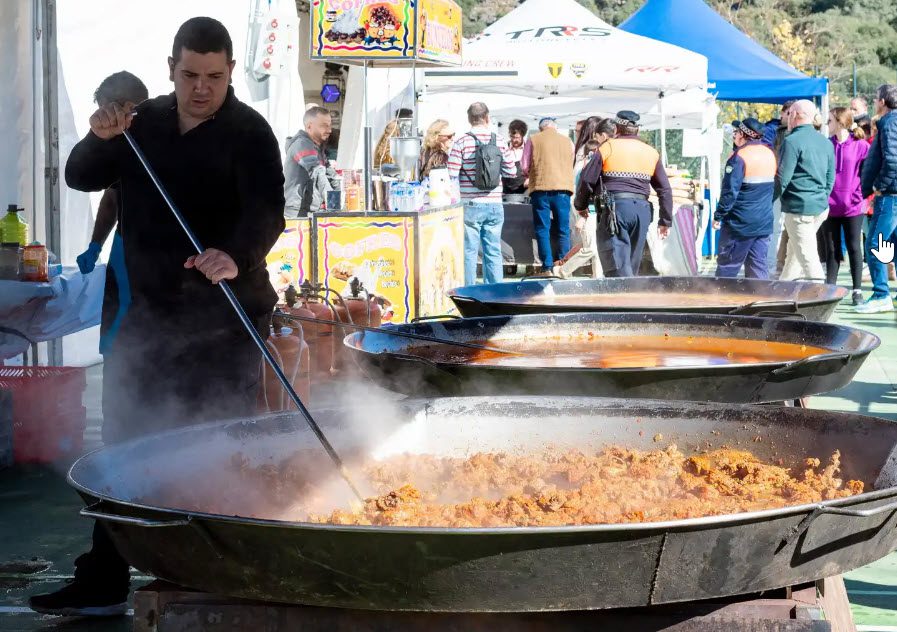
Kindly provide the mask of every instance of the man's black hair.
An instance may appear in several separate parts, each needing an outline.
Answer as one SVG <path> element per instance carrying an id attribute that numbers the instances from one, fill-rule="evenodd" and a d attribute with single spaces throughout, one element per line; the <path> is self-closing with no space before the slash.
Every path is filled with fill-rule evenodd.
<path id="1" fill-rule="evenodd" d="M 145 85 L 138 77 L 127 71 L 120 71 L 105 78 L 94 93 L 94 101 L 99 105 L 104 105 L 112 103 L 123 105 L 127 102 L 138 104 L 148 99 L 148 91 Z"/>
<path id="2" fill-rule="evenodd" d="M 519 133 L 522 137 L 526 137 L 528 131 L 528 127 L 524 121 L 517 119 L 510 121 L 508 128 L 508 133 L 510 134 Z"/>
<path id="3" fill-rule="evenodd" d="M 400 119 L 405 119 L 413 117 L 413 111 L 408 108 L 399 108 L 395 114 L 395 118 Z"/>
<path id="4" fill-rule="evenodd" d="M 184 22 L 178 30 L 175 36 L 172 49 L 172 58 L 176 64 L 180 59 L 181 51 L 185 49 L 201 54 L 225 52 L 228 63 L 233 60 L 233 46 L 231 38 L 227 30 L 221 22 L 209 17 L 195 17 Z"/>

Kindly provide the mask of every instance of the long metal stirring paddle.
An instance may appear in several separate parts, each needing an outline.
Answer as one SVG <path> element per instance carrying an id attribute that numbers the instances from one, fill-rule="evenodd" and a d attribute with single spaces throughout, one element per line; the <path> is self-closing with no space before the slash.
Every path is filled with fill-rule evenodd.
<path id="1" fill-rule="evenodd" d="M 295 391 L 235 295 L 225 280 L 221 280 L 218 284 L 242 323 L 285 390 L 321 444 L 356 497 L 363 503 L 364 499 L 353 482 L 341 459 Z M 183 230 L 197 253 L 201 254 L 205 250 L 170 197 L 142 151 L 128 131 L 123 129 L 124 136 Z"/>

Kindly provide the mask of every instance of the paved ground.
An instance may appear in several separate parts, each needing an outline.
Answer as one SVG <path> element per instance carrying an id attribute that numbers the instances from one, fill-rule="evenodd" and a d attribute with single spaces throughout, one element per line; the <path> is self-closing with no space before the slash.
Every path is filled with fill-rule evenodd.
<path id="1" fill-rule="evenodd" d="M 32 467 L 0 471 L 0 631 L 123 632 L 131 627 L 130 618 L 104 622 L 77 620 L 66 621 L 34 615 L 25 607 L 27 596 L 60 587 L 70 575 L 74 558 L 88 546 L 90 523 L 78 517 L 79 499 L 64 482 L 65 463 L 56 468 Z M 874 332 L 882 338 L 883 344 L 866 363 L 852 384 L 838 392 L 811 400 L 812 407 L 875 415 L 897 420 L 897 320 L 893 314 L 874 316 L 856 316 L 845 307 L 839 309 L 833 321 L 858 326 Z M 849 574 L 847 584 L 857 624 L 865 631 L 897 631 L 897 553 L 872 565 Z M 90 417 L 86 439 L 89 446 L 98 444 L 100 382 L 98 368 L 90 370 L 86 402 Z M 134 583 L 143 583 L 138 575 Z"/>

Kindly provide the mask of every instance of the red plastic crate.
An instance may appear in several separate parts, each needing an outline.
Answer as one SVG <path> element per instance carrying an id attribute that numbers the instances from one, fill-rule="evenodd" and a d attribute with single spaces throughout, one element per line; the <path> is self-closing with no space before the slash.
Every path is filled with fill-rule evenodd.
<path id="1" fill-rule="evenodd" d="M 15 462 L 36 462 L 47 463 L 80 451 L 83 445 L 83 436 L 86 425 L 86 410 L 82 404 L 83 393 L 86 388 L 86 369 L 74 367 L 0 367 L 0 388 L 12 392 L 13 428 L 13 449 Z"/>

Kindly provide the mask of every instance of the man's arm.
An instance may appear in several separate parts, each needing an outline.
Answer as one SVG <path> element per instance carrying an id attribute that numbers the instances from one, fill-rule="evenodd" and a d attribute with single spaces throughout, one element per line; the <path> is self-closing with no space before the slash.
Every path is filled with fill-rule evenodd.
<path id="1" fill-rule="evenodd" d="M 299 176 L 297 185 L 299 190 L 300 198 L 300 210 L 306 212 L 320 209 L 311 209 L 313 194 L 313 183 L 311 175 L 315 168 L 321 164 L 319 154 L 316 147 L 306 140 L 305 142 L 300 142 L 298 149 L 290 158 L 299 166 Z"/>
<path id="2" fill-rule="evenodd" d="M 729 159 L 726 164 L 725 173 L 722 183 L 720 196 L 716 210 L 714 214 L 714 222 L 722 222 L 734 206 L 742 185 L 745 171 L 745 164 L 742 158 L 735 152 Z"/>
<path id="3" fill-rule="evenodd" d="M 502 171 L 501 175 L 506 178 L 518 176 L 516 164 L 513 158 L 513 156 L 508 145 L 506 144 L 500 144 L 500 148 L 502 151 L 503 162 L 502 160 Z"/>
<path id="4" fill-rule="evenodd" d="M 658 227 L 670 227 L 672 224 L 672 212 L 673 204 L 672 189 L 667 175 L 661 159 L 658 159 L 654 173 L 651 179 L 651 185 L 657 194 L 660 208 L 659 212 Z"/>
<path id="5" fill-rule="evenodd" d="M 874 184 L 879 175 L 882 165 L 882 150 L 881 141 L 882 135 L 880 132 L 874 139 L 867 156 L 863 163 L 861 174 L 861 184 L 862 194 L 864 198 L 874 194 Z"/>
<path id="6" fill-rule="evenodd" d="M 833 147 L 829 146 L 829 150 L 827 153 L 827 162 L 826 185 L 826 192 L 830 195 L 833 189 L 835 178 L 835 160 Z"/>
<path id="7" fill-rule="evenodd" d="M 114 188 L 109 188 L 105 190 L 99 203 L 91 239 L 91 242 L 102 245 L 108 238 L 115 226 L 118 218 L 119 198 L 118 191 Z"/>
<path id="8" fill-rule="evenodd" d="M 447 164 L 450 178 L 458 178 L 463 165 L 463 148 L 465 140 L 465 136 L 463 136 L 455 141 L 450 152 Z"/>
<path id="9" fill-rule="evenodd" d="M 788 187 L 793 176 L 797 161 L 797 151 L 793 142 L 788 142 L 787 138 L 781 148 L 779 165 L 775 181 L 775 190 L 774 199 L 779 199 L 786 188 Z"/>
<path id="10" fill-rule="evenodd" d="M 85 137 L 74 146 L 65 165 L 65 182 L 70 188 L 81 191 L 100 191 L 106 189 L 120 179 L 120 167 L 125 140 L 121 137 L 115 137 L 108 140 L 102 140 L 90 130 Z"/>
<path id="11" fill-rule="evenodd" d="M 598 183 L 603 167 L 603 160 L 600 151 L 595 153 L 581 173 L 574 200 L 574 208 L 578 211 L 587 211 L 590 204 L 598 192 Z"/>
<path id="12" fill-rule="evenodd" d="M 237 264 L 238 276 L 265 265 L 265 258 L 285 228 L 283 187 L 284 179 L 278 143 L 270 128 L 260 120 L 244 136 L 241 144 L 246 150 L 239 153 L 235 173 L 241 212 L 240 218 L 233 228 L 232 238 L 221 247 Z"/>
<path id="13" fill-rule="evenodd" d="M 532 164 L 533 146 L 531 140 L 527 139 L 524 144 L 524 148 L 521 160 L 521 165 L 522 175 L 528 176 Z"/>

